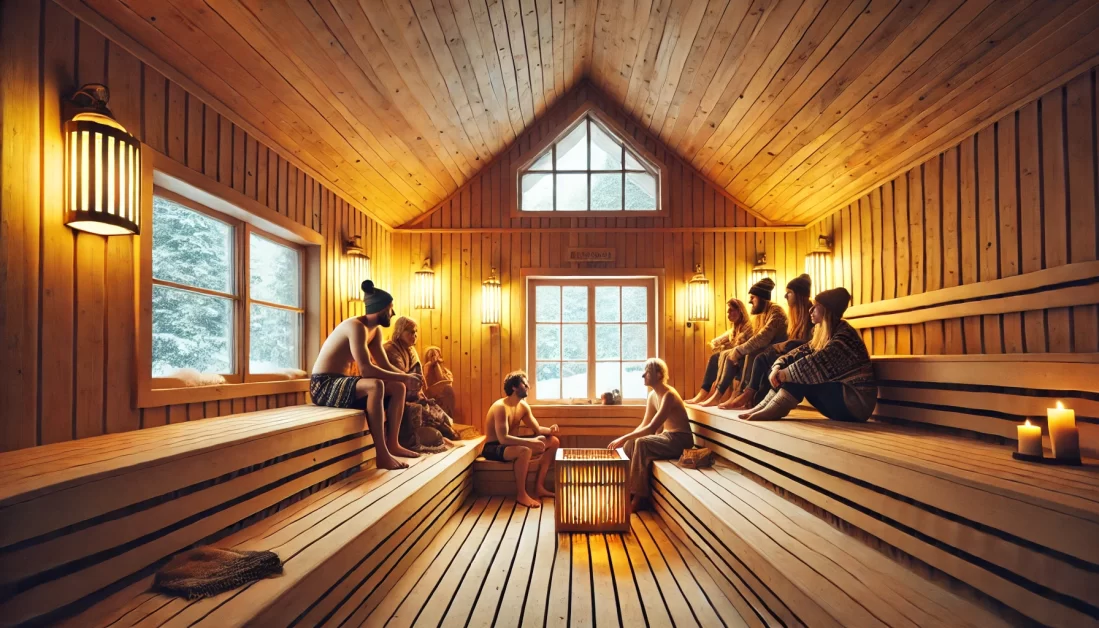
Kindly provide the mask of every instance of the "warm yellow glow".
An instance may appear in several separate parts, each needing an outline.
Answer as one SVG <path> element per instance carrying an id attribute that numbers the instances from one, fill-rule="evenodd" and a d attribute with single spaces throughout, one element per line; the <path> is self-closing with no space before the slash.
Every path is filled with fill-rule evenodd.
<path id="1" fill-rule="evenodd" d="M 63 179 L 69 188 L 62 196 L 65 200 L 65 222 L 72 228 L 102 235 L 134 234 L 139 232 L 140 174 L 140 143 L 119 124 L 108 116 L 95 112 L 81 112 L 65 124 L 64 135 L 67 172 Z"/>
<path id="2" fill-rule="evenodd" d="M 813 250 L 806 255 L 805 262 L 805 273 L 810 276 L 813 289 L 817 293 L 834 288 L 831 278 L 833 261 L 831 241 L 826 235 L 820 235 Z"/>
<path id="3" fill-rule="evenodd" d="M 768 265 L 766 252 L 757 255 L 756 263 L 751 272 L 750 283 L 754 284 L 766 277 L 770 277 L 773 281 L 777 275 L 776 270 Z"/>
<path id="4" fill-rule="evenodd" d="M 1027 426 L 1031 426 L 1031 423 L 1029 419 L 1028 418 L 1025 422 L 1026 427 Z"/>
<path id="5" fill-rule="evenodd" d="M 557 532 L 601 532 L 628 531 L 630 512 L 628 485 L 629 461 L 623 450 L 591 449 L 559 449 L 555 461 L 556 470 L 555 527 Z"/>
<path id="6" fill-rule="evenodd" d="M 500 280 L 496 277 L 495 268 L 492 268 L 488 279 L 482 283 L 482 324 L 496 325 L 501 322 L 502 297 Z"/>
<path id="7" fill-rule="evenodd" d="M 430 260 L 424 260 L 423 267 L 414 274 L 412 295 L 413 297 L 413 307 L 418 310 L 435 308 L 434 279 L 435 273 L 430 267 Z"/>
<path id="8" fill-rule="evenodd" d="M 696 265 L 696 273 L 689 282 L 687 286 L 687 321 L 708 321 L 710 317 L 710 299 L 709 280 L 702 274 L 700 265 Z"/>
<path id="9" fill-rule="evenodd" d="M 1063 404 L 1061 401 L 1057 401 L 1056 403 L 1057 409 L 1062 410 L 1064 410 L 1065 409 Z"/>

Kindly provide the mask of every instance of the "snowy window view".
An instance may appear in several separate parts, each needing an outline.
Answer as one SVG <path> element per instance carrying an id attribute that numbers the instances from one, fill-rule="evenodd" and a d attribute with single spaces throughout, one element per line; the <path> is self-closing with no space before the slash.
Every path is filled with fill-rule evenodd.
<path id="1" fill-rule="evenodd" d="M 153 198 L 152 377 L 167 377 L 179 369 L 188 368 L 201 372 L 225 374 L 234 373 L 234 316 L 236 288 L 234 284 L 234 226 L 159 196 Z"/>
<path id="2" fill-rule="evenodd" d="M 240 366 L 247 362 L 249 373 L 264 374 L 287 368 L 301 369 L 302 303 L 302 261 L 300 251 L 254 232 L 246 225 L 230 223 L 160 195 L 153 195 L 152 377 L 171 377 L 181 369 L 193 369 L 201 373 L 240 374 Z M 241 264 L 246 264 L 243 275 L 248 278 L 249 301 L 238 310 L 242 290 L 235 279 Z M 248 238 L 248 259 L 242 254 L 243 235 Z M 249 347 L 239 342 L 246 327 Z"/>
<path id="3" fill-rule="evenodd" d="M 641 378 L 644 362 L 650 355 L 650 327 L 654 317 L 650 309 L 650 286 L 641 281 L 610 285 L 605 281 L 568 280 L 556 282 L 540 281 L 532 283 L 531 293 L 534 316 L 534 398 L 540 400 L 594 399 L 611 390 L 618 389 L 625 400 L 643 400 L 647 391 Z"/>
<path id="4" fill-rule="evenodd" d="M 618 139 L 589 117 L 585 118 L 535 160 L 531 166 L 520 174 L 520 193 L 519 206 L 522 211 L 658 211 L 657 179 L 653 168 L 646 166 Z"/>

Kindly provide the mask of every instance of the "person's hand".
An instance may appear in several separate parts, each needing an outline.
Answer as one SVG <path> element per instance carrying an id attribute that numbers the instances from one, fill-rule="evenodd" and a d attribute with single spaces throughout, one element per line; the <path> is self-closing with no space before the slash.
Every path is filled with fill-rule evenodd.
<path id="1" fill-rule="evenodd" d="M 558 435 L 560 431 L 560 427 L 556 424 L 552 424 L 549 428 L 550 431 L 550 435 Z"/>
<path id="2" fill-rule="evenodd" d="M 739 348 L 732 349 L 728 359 L 731 361 L 737 361 L 741 356 Z"/>
<path id="3" fill-rule="evenodd" d="M 624 445 L 625 441 L 625 437 L 621 437 L 614 440 L 606 447 L 610 450 L 614 450 L 620 448 Z"/>
<path id="4" fill-rule="evenodd" d="M 410 392 L 417 392 L 423 387 L 423 378 L 418 374 L 415 373 L 405 374 L 405 384 Z"/>
<path id="5" fill-rule="evenodd" d="M 546 447 L 545 441 L 544 437 L 540 436 L 532 440 L 532 444 L 531 449 L 534 454 L 541 454 L 545 451 Z"/>
<path id="6" fill-rule="evenodd" d="M 778 389 L 784 380 L 783 375 L 784 371 L 781 369 L 774 369 L 770 374 L 769 380 L 771 384 L 772 388 Z"/>

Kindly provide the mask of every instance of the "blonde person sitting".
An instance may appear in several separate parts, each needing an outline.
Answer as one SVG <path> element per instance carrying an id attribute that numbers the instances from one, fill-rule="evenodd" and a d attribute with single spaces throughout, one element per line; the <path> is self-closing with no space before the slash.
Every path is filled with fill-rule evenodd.
<path id="1" fill-rule="evenodd" d="M 435 401 L 449 417 L 454 417 L 455 407 L 455 395 L 453 387 L 454 376 L 451 370 L 445 366 L 441 349 L 436 346 L 429 346 L 424 353 L 424 376 L 427 396 Z"/>
<path id="2" fill-rule="evenodd" d="M 420 453 L 435 453 L 447 449 L 448 439 L 459 440 L 458 434 L 453 430 L 451 417 L 420 389 L 407 391 L 403 420 L 399 437 L 402 445 Z M 418 323 L 409 317 L 401 316 L 395 320 L 390 340 L 383 345 L 387 357 L 396 370 L 405 373 L 423 375 L 422 365 L 415 346 L 418 339 Z"/>
<path id="3" fill-rule="evenodd" d="M 699 403 L 708 398 L 714 385 L 723 375 L 724 369 L 728 367 L 728 359 L 721 359 L 725 353 L 734 347 L 742 344 L 748 340 L 752 333 L 751 322 L 746 305 L 738 299 L 733 298 L 727 301 L 727 319 L 731 325 L 727 331 L 710 341 L 711 354 L 708 359 L 704 377 L 697 394 L 684 402 L 690 404 Z M 738 362 L 734 367 L 739 367 Z"/>
<path id="4" fill-rule="evenodd" d="M 639 426 L 631 432 L 614 440 L 608 445 L 608 449 L 624 448 L 630 460 L 629 486 L 632 495 L 631 506 L 634 511 L 640 510 L 643 504 L 651 495 L 650 474 L 652 461 L 676 458 L 693 446 L 693 438 L 684 403 L 677 390 L 667 384 L 668 368 L 665 362 L 658 358 L 650 358 L 645 364 L 642 375 L 645 385 L 652 389 L 647 398 L 645 415 Z"/>
<path id="5" fill-rule="evenodd" d="M 753 409 L 738 416 L 745 420 L 773 420 L 783 418 L 805 398 L 821 413 L 829 419 L 852 422 L 864 422 L 870 417 L 876 404 L 877 390 L 869 355 L 861 336 L 842 316 L 850 301 L 850 295 L 844 287 L 818 293 L 810 313 L 814 328 L 811 341 L 777 358 L 769 378 L 774 389 Z"/>

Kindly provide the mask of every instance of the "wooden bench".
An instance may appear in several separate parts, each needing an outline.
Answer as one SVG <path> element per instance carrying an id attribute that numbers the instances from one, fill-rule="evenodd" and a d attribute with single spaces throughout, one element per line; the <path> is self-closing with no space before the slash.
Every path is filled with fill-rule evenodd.
<path id="1" fill-rule="evenodd" d="M 910 626 L 942 625 L 983 627 L 1008 625 L 984 609 L 924 579 L 724 464 L 703 470 L 685 470 L 670 462 L 654 463 L 654 501 L 659 513 L 676 531 L 702 548 L 709 559 L 703 564 L 712 576 L 739 590 L 765 625 L 848 626 Z"/>
<path id="2" fill-rule="evenodd" d="M 156 567 L 173 554 L 194 545 L 214 541 L 221 544 L 229 533 L 249 534 L 247 526 L 287 508 L 292 502 L 314 503 L 354 484 L 361 493 L 375 486 L 397 491 L 393 478 L 407 478 L 398 482 L 411 500 L 425 505 L 445 485 L 460 475 L 462 490 L 468 490 L 468 468 L 481 441 L 470 441 L 451 455 L 424 458 L 415 472 L 383 472 L 373 469 L 373 442 L 361 411 L 297 406 L 129 432 L 0 454 L 0 615 L 5 623 L 46 622 L 84 611 L 74 625 L 87 625 L 92 617 L 146 590 Z"/>
<path id="3" fill-rule="evenodd" d="M 1025 616 L 1048 625 L 1097 625 L 1099 619 L 1099 505 L 1099 461 L 1089 460 L 1089 466 L 1077 468 L 1033 465 L 1011 459 L 1012 447 L 916 427 L 885 423 L 849 424 L 825 420 L 815 413 L 797 410 L 786 420 L 771 422 L 746 422 L 735 418 L 735 411 L 689 408 L 697 442 L 748 471 L 883 542 L 959 580 Z"/>
<path id="4" fill-rule="evenodd" d="M 873 358 L 875 373 L 879 381 L 879 399 L 874 415 L 877 419 L 914 424 L 925 424 L 976 432 L 1013 440 L 1017 438 L 1016 426 L 1028 419 L 1043 427 L 1045 446 L 1049 447 L 1046 412 L 1060 400 L 1075 411 L 1082 452 L 1088 456 L 1099 457 L 1099 354 L 1004 354 L 1000 355 L 883 356 Z"/>
<path id="5" fill-rule="evenodd" d="M 513 463 L 488 460 L 483 457 L 478 457 L 473 466 L 473 486 L 475 494 L 483 496 L 505 496 L 514 497 L 516 493 L 515 476 Z M 536 475 L 542 456 L 531 458 L 528 470 L 526 487 L 529 495 L 534 495 Z M 554 475 L 552 466 L 546 477 L 546 488 L 552 491 L 554 486 Z"/>

